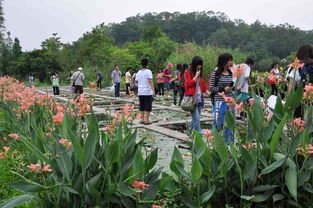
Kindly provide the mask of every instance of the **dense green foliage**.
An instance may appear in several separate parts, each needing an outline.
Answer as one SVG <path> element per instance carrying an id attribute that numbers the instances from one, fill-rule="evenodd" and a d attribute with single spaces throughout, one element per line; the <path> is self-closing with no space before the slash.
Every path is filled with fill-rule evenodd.
<path id="1" fill-rule="evenodd" d="M 148 13 L 127 18 L 124 22 L 105 25 L 104 23 L 94 27 L 91 31 L 84 33 L 82 37 L 72 43 L 62 43 L 55 32 L 52 37 L 42 42 L 41 48 L 30 51 L 23 51 L 17 38 L 11 39 L 10 33 L 4 34 L 2 6 L 0 10 L 1 48 L 0 69 L 1 74 L 6 74 L 25 80 L 29 74 L 34 75 L 36 79 L 42 82 L 47 82 L 54 71 L 61 72 L 61 81 L 65 81 L 68 77 L 70 71 L 74 71 L 80 66 L 84 67 L 87 81 L 95 81 L 95 70 L 102 72 L 104 76 L 104 82 L 109 84 L 110 73 L 115 63 L 120 64 L 122 71 L 125 72 L 127 67 L 131 66 L 137 70 L 140 68 L 140 59 L 147 57 L 150 61 L 150 67 L 154 72 L 165 67 L 167 62 L 180 63 L 190 63 L 192 56 L 197 55 L 203 56 L 206 72 L 212 71 L 215 66 L 217 54 L 227 51 L 234 55 L 236 63 L 243 61 L 247 55 L 256 58 L 256 69 L 262 71 L 267 70 L 273 61 L 279 61 L 288 57 L 302 44 L 313 44 L 313 31 L 303 31 L 288 24 L 284 24 L 275 26 L 262 24 L 258 21 L 250 25 L 241 20 L 231 21 L 224 13 L 204 12 L 194 12 L 184 14 L 177 12 Z M 189 49 L 192 44 L 192 50 Z"/>

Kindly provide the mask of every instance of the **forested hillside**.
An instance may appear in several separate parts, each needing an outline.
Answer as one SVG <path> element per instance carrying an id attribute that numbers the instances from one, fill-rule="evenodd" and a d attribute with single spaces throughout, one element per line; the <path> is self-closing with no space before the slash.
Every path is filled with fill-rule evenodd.
<path id="1" fill-rule="evenodd" d="M 0 66 L 1 74 L 7 74 L 24 80 L 30 73 L 41 81 L 47 81 L 54 71 L 59 71 L 64 79 L 68 76 L 68 72 L 74 70 L 81 65 L 88 77 L 94 78 L 95 69 L 103 72 L 105 79 L 109 79 L 109 74 L 114 64 L 119 63 L 123 72 L 129 65 L 138 70 L 140 58 L 146 57 L 150 59 L 150 68 L 154 71 L 165 66 L 166 62 L 171 61 L 175 64 L 181 62 L 188 63 L 193 55 L 200 55 L 204 57 L 204 66 L 207 73 L 214 69 L 216 61 L 216 56 L 226 50 L 234 55 L 236 63 L 243 61 L 248 56 L 253 56 L 256 60 L 255 70 L 266 71 L 273 61 L 279 61 L 288 57 L 302 44 L 313 44 L 313 31 L 304 31 L 287 24 L 274 26 L 261 24 L 257 21 L 250 25 L 241 20 L 230 20 L 224 13 L 204 12 L 195 12 L 184 14 L 178 12 L 172 13 L 166 12 L 158 13 L 148 13 L 131 17 L 120 23 L 102 24 L 95 26 L 92 30 L 85 33 L 77 40 L 71 43 L 63 43 L 56 32 L 52 36 L 41 43 L 41 48 L 30 51 L 22 51 L 18 38 L 12 38 L 9 32 L 5 31 L 3 23 L 2 6 L 0 11 L 1 45 L 1 53 Z"/>

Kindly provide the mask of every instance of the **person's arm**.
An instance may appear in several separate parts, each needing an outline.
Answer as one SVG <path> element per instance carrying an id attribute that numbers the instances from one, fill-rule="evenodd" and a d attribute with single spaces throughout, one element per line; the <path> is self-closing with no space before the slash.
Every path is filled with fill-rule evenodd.
<path id="1" fill-rule="evenodd" d="M 116 83 L 115 82 L 114 77 L 114 72 L 113 70 L 111 74 L 112 84 Z"/>
<path id="2" fill-rule="evenodd" d="M 191 73 L 190 71 L 186 71 L 184 75 L 185 83 L 185 87 L 190 88 L 190 87 L 194 87 L 196 85 L 196 81 L 192 78 Z"/>
<path id="3" fill-rule="evenodd" d="M 148 80 L 153 93 L 153 97 L 155 94 L 154 84 L 152 79 L 150 79 Z"/>
<path id="4" fill-rule="evenodd" d="M 81 79 L 83 82 L 85 79 L 85 78 L 84 74 L 82 74 Z"/>

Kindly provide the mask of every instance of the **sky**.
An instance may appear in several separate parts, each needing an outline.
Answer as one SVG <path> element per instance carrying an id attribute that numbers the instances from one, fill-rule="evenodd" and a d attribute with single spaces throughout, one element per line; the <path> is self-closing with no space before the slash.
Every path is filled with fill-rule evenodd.
<path id="1" fill-rule="evenodd" d="M 197 11 L 206 11 L 223 12 L 231 19 L 241 19 L 248 23 L 252 23 L 258 20 L 266 24 L 270 24 L 274 25 L 286 23 L 297 27 L 304 30 L 313 30 L 313 13 L 312 0 L 260 0 L 256 1 L 250 0 L 4 0 L 5 25 L 7 30 L 11 32 L 11 37 L 18 37 L 21 43 L 23 50 L 31 50 L 35 48 L 39 48 L 42 41 L 52 36 L 53 33 L 57 33 L 61 37 L 61 41 L 66 43 L 76 41 L 85 32 L 89 31 L 95 26 L 104 22 L 106 24 L 114 22 L 118 23 L 125 20 L 127 17 L 150 12 L 161 12 L 166 11 L 173 12 L 177 11 L 183 13 Z"/>

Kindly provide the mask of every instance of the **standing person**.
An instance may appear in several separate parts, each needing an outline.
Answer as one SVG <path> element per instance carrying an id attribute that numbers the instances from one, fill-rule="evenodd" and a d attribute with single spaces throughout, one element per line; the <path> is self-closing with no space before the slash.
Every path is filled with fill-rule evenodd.
<path id="1" fill-rule="evenodd" d="M 79 67 L 77 71 L 72 74 L 71 79 L 71 80 L 73 84 L 74 89 L 74 93 L 84 94 L 83 93 L 83 83 L 85 79 L 85 77 L 82 71 L 83 71 L 83 68 L 81 67 Z"/>
<path id="2" fill-rule="evenodd" d="M 313 84 L 313 47 L 310 45 L 302 45 L 298 50 L 296 54 L 296 57 L 304 64 L 301 70 L 300 71 L 301 80 L 303 87 L 307 84 Z"/>
<path id="3" fill-rule="evenodd" d="M 202 72 L 203 62 L 202 58 L 198 56 L 195 56 L 192 60 L 191 68 L 185 71 L 184 77 L 185 83 L 185 96 L 195 96 L 196 108 L 194 112 L 190 112 L 192 113 L 192 119 L 190 123 L 190 130 L 196 130 L 201 136 L 202 134 L 202 130 L 200 125 L 200 121 L 201 111 L 204 105 L 204 102 L 203 93 L 210 94 L 207 89 L 207 87 L 204 79 L 203 78 Z"/>
<path id="4" fill-rule="evenodd" d="M 157 74 L 157 78 L 158 92 L 159 96 L 164 96 L 164 83 L 163 70 L 161 69 L 159 69 Z"/>
<path id="5" fill-rule="evenodd" d="M 115 88 L 115 96 L 116 98 L 120 98 L 120 88 L 121 76 L 121 72 L 118 64 L 115 64 L 114 66 L 114 70 L 113 70 L 111 75 L 112 79 L 112 83 L 114 84 Z"/>
<path id="6" fill-rule="evenodd" d="M 32 88 L 34 81 L 34 76 L 30 74 L 28 78 L 30 88 Z"/>
<path id="7" fill-rule="evenodd" d="M 52 77 L 52 81 L 51 79 L 52 83 L 53 89 L 53 94 L 55 95 L 59 95 L 59 77 L 58 73 L 54 73 Z"/>
<path id="8" fill-rule="evenodd" d="M 251 68 L 254 64 L 254 60 L 250 57 L 248 57 L 244 63 L 240 65 L 244 68 L 244 71 L 242 75 L 237 79 L 235 79 L 235 83 L 236 89 L 235 94 L 236 98 L 239 98 L 239 102 L 246 102 L 249 98 L 248 94 L 249 90 L 249 84 L 250 80 L 249 79 L 251 71 Z M 236 117 L 240 118 L 240 113 L 241 113 L 238 109 L 236 112 Z"/>
<path id="9" fill-rule="evenodd" d="M 175 74 L 175 76 L 170 82 L 172 86 L 173 90 L 173 106 L 176 106 L 177 102 L 177 96 L 178 92 L 179 88 L 178 90 L 179 74 L 181 73 L 182 69 L 182 64 L 177 64 L 176 69 L 177 67 L 177 69 L 174 74 Z"/>
<path id="10" fill-rule="evenodd" d="M 189 68 L 188 64 L 183 64 L 181 72 L 178 75 L 178 91 L 180 96 L 179 103 L 178 105 L 180 106 L 184 96 L 185 92 L 185 81 L 184 77 L 185 71 Z"/>
<path id="11" fill-rule="evenodd" d="M 102 88 L 102 82 L 103 78 L 100 72 L 97 70 L 96 73 L 96 77 L 97 81 L 96 79 L 97 87 L 100 91 Z"/>
<path id="12" fill-rule="evenodd" d="M 220 54 L 218 58 L 217 68 L 212 74 L 210 81 L 210 92 L 212 93 L 213 101 L 213 113 L 214 117 L 213 122 L 213 126 L 219 131 L 224 129 L 225 140 L 228 145 L 233 141 L 233 134 L 229 128 L 224 128 L 224 124 L 226 112 L 229 110 L 233 111 L 233 106 L 229 106 L 224 99 L 219 93 L 224 92 L 227 97 L 233 97 L 233 91 L 232 93 L 234 82 L 233 83 L 232 73 L 230 68 L 233 64 L 233 59 L 232 55 L 228 53 Z"/>
<path id="13" fill-rule="evenodd" d="M 141 119 L 140 123 L 143 124 L 148 125 L 152 123 L 149 118 L 150 117 L 150 113 L 152 110 L 152 105 L 153 97 L 155 93 L 153 81 L 153 78 L 151 70 L 147 69 L 149 60 L 145 58 L 141 60 L 141 64 L 143 68 L 137 72 L 135 80 L 138 84 L 138 89 L 139 103 L 140 107 L 139 109 L 141 113 Z"/>
<path id="14" fill-rule="evenodd" d="M 275 75 L 276 79 L 277 81 L 280 76 L 280 73 L 278 68 L 278 64 L 277 62 L 273 62 L 272 66 L 271 64 L 271 69 L 270 74 L 271 74 Z M 277 96 L 278 92 L 277 82 L 275 83 L 270 83 L 272 89 L 271 91 L 271 95 L 273 95 Z"/>
<path id="15" fill-rule="evenodd" d="M 130 89 L 130 85 L 132 82 L 132 77 L 131 73 L 132 69 L 133 68 L 129 67 L 128 66 L 127 71 L 125 75 L 126 79 L 126 95 L 130 95 L 129 90 Z"/>
<path id="16" fill-rule="evenodd" d="M 70 71 L 69 76 L 69 77 L 65 80 L 70 81 L 70 87 L 71 95 L 74 94 L 74 87 L 73 82 L 71 78 L 74 72 L 72 71 Z"/>
<path id="17" fill-rule="evenodd" d="M 171 74 L 172 74 L 171 70 L 173 66 L 173 64 L 172 63 L 168 63 L 168 66 L 163 70 L 163 74 L 165 86 L 167 92 L 167 96 L 169 94 L 170 86 Z"/>

